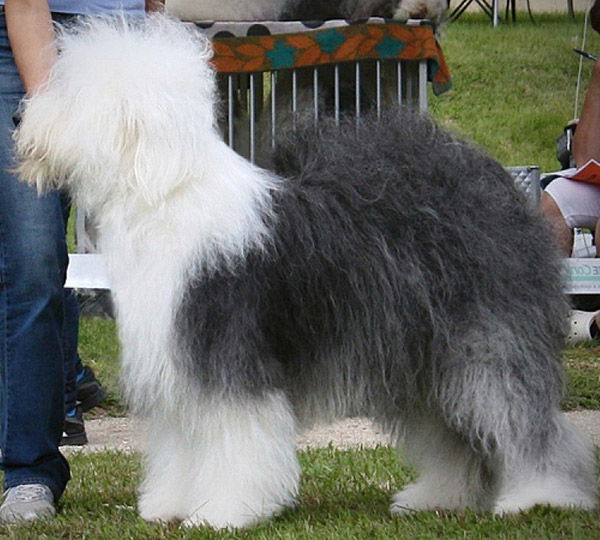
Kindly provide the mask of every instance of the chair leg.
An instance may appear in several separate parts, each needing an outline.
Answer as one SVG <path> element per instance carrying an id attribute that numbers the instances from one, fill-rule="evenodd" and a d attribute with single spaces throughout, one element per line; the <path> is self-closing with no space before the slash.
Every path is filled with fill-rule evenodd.
<path id="1" fill-rule="evenodd" d="M 527 0 L 527 9 L 530 20 L 533 24 L 535 24 L 535 20 L 532 13 L 530 0 Z M 573 1 L 571 0 L 567 0 L 571 2 Z"/>

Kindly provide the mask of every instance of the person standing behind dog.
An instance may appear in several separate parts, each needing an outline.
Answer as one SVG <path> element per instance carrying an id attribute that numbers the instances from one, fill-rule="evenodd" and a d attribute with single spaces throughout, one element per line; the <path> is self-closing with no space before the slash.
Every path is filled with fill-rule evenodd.
<path id="1" fill-rule="evenodd" d="M 159 0 L 150 0 L 149 6 L 142 0 L 0 0 L 0 320 L 0 444 L 4 474 L 5 497 L 0 509 L 0 521 L 5 523 L 20 520 L 33 520 L 54 515 L 57 503 L 70 477 L 69 465 L 58 449 L 63 427 L 65 394 L 63 364 L 64 297 L 63 288 L 66 272 L 67 254 L 63 216 L 64 202 L 58 192 L 52 192 L 39 197 L 34 189 L 20 182 L 9 171 L 11 167 L 13 118 L 23 97 L 42 91 L 57 53 L 54 44 L 53 20 L 61 22 L 75 15 L 116 14 L 123 12 L 129 16 L 143 16 L 145 9 L 157 9 L 163 3 Z"/>

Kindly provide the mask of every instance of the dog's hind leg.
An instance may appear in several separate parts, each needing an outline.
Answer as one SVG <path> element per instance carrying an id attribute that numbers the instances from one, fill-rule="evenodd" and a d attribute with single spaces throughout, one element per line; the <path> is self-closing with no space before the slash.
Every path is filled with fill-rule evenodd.
<path id="1" fill-rule="evenodd" d="M 175 454 L 168 457 L 154 457 L 143 484 L 139 507 L 142 517 L 160 516 L 159 500 L 175 497 L 179 506 L 173 514 L 184 519 L 184 526 L 207 525 L 216 528 L 235 528 L 249 526 L 262 519 L 268 518 L 293 505 L 299 478 L 299 468 L 296 457 L 295 421 L 286 397 L 281 392 L 273 392 L 243 398 L 201 399 L 194 411 L 188 410 L 189 430 L 181 440 L 167 443 Z M 166 465 L 165 471 L 159 470 L 162 464 Z M 165 487 L 175 490 L 167 494 Z M 165 507 L 173 504 L 165 499 Z M 176 448 L 180 443 L 184 449 Z M 180 459 L 182 463 L 171 463 Z"/>
<path id="2" fill-rule="evenodd" d="M 541 442 L 534 437 L 528 438 L 519 445 L 516 440 L 514 446 L 503 451 L 500 456 L 498 470 L 501 489 L 499 496 L 494 506 L 494 512 L 500 514 L 514 513 L 529 509 L 536 505 L 550 505 L 556 507 L 590 509 L 594 508 L 597 502 L 596 465 L 593 448 L 559 411 L 555 411 L 548 420 L 552 436 Z"/>
<path id="3" fill-rule="evenodd" d="M 453 348 L 453 355 L 442 359 L 435 380 L 433 398 L 448 427 L 455 432 L 479 454 L 492 474 L 494 489 L 497 495 L 493 508 L 496 513 L 518 512 L 539 504 L 563 507 L 591 508 L 595 506 L 596 479 L 594 454 L 591 448 L 558 410 L 562 389 L 561 367 L 557 352 L 535 336 L 509 326 L 496 319 L 492 331 L 472 332 Z"/>
<path id="4" fill-rule="evenodd" d="M 461 511 L 467 508 L 482 510 L 489 508 L 493 500 L 493 496 L 490 472 L 479 455 L 475 453 L 471 447 L 454 432 L 448 428 L 439 417 L 422 415 L 411 418 L 400 426 L 402 449 L 419 474 L 417 482 L 408 485 L 394 496 L 390 509 L 393 514 L 405 514 L 422 510 L 444 509 L 454 511 Z"/>

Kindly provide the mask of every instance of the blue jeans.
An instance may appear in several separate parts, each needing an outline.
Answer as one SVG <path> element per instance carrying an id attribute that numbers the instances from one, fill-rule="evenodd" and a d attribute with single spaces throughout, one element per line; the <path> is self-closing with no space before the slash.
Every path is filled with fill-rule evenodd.
<path id="1" fill-rule="evenodd" d="M 8 170 L 11 166 L 11 140 L 12 118 L 23 95 L 23 90 L 8 42 L 3 13 L 0 17 L 0 381 L 0 444 L 5 488 L 25 483 L 42 483 L 48 486 L 58 501 L 70 477 L 68 464 L 58 449 L 64 418 L 64 368 L 65 308 L 63 287 L 67 263 L 63 206 L 60 195 L 54 191 L 39 198 L 34 189 L 21 183 Z"/>

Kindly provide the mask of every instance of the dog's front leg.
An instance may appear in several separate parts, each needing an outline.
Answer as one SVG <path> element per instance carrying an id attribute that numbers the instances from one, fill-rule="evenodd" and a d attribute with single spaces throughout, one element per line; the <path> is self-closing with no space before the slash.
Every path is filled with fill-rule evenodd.
<path id="1" fill-rule="evenodd" d="M 299 470 L 295 449 L 295 422 L 286 397 L 281 392 L 273 392 L 258 396 L 246 396 L 242 398 L 218 398 L 202 399 L 190 405 L 184 417 L 163 416 L 152 420 L 144 479 L 141 488 L 139 507 L 141 516 L 148 520 L 168 521 L 183 518 L 185 526 L 207 525 L 216 528 L 234 528 L 250 526 L 262 519 L 268 518 L 293 505 L 299 478 Z"/>

